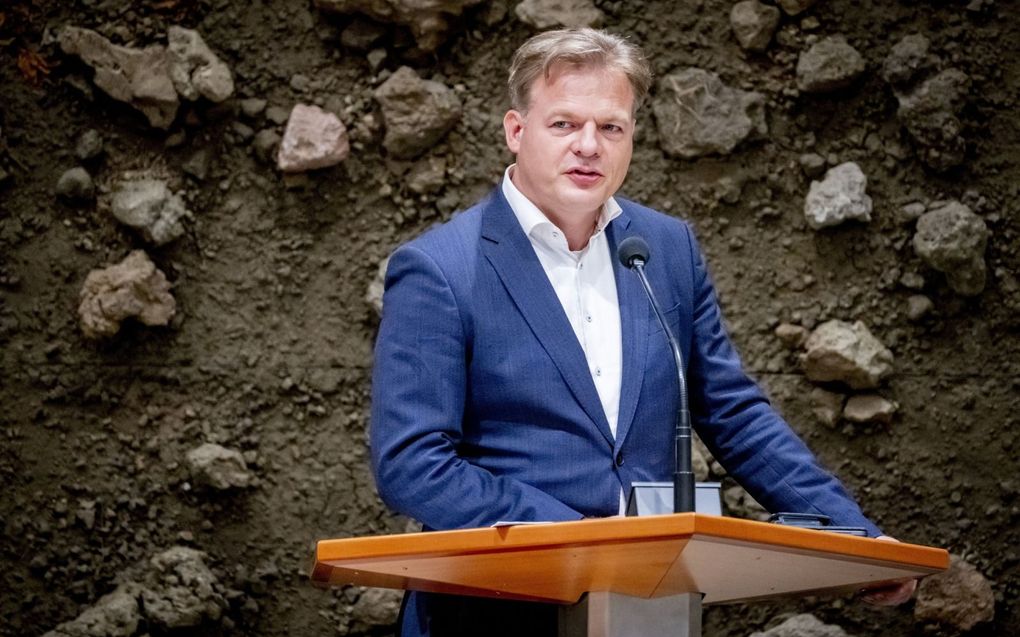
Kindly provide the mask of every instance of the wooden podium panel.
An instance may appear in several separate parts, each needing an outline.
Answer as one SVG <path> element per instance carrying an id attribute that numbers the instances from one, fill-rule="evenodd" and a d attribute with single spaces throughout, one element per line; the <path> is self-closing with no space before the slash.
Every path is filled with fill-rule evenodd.
<path id="1" fill-rule="evenodd" d="M 948 552 L 939 549 L 722 517 L 689 513 L 672 515 L 605 519 L 320 541 L 312 574 L 313 582 L 323 585 L 356 585 L 574 604 L 586 592 L 612 592 L 645 599 L 688 593 L 704 593 L 704 603 L 732 602 L 782 595 L 855 590 L 866 584 L 931 574 L 948 568 Z"/>

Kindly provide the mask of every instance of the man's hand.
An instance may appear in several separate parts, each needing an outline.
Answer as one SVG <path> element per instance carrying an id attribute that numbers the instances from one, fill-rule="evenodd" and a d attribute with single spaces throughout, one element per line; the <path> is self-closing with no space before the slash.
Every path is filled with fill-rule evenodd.
<path id="1" fill-rule="evenodd" d="M 905 602 L 911 598 L 917 586 L 917 579 L 909 579 L 909 580 L 893 583 L 885 583 L 872 588 L 865 589 L 862 595 L 862 600 L 866 603 L 878 606 L 896 606 Z"/>
<path id="2" fill-rule="evenodd" d="M 878 606 L 898 606 L 911 598 L 917 586 L 917 579 L 910 579 L 892 583 L 885 583 L 863 590 L 862 600 L 866 603 Z M 878 540 L 897 542 L 899 541 L 889 536 L 879 536 Z"/>

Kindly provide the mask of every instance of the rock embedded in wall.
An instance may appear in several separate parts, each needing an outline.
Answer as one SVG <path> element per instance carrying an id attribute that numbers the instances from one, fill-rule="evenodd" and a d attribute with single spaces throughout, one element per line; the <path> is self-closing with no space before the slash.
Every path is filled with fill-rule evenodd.
<path id="1" fill-rule="evenodd" d="M 104 142 L 102 137 L 98 131 L 94 129 L 88 129 L 81 134 L 76 141 L 75 150 L 75 155 L 81 162 L 88 162 L 99 158 L 104 152 Z"/>
<path id="2" fill-rule="evenodd" d="M 199 181 L 203 181 L 208 177 L 212 158 L 209 147 L 202 147 L 192 153 L 181 165 L 181 171 Z M 239 124 L 235 122 L 235 125 Z"/>
<path id="3" fill-rule="evenodd" d="M 878 387 L 881 381 L 892 373 L 894 356 L 878 339 L 874 337 L 863 322 L 848 323 L 840 320 L 830 320 L 816 327 L 805 344 L 804 367 L 807 378 L 815 382 L 840 382 L 854 389 L 870 389 Z"/>
<path id="4" fill-rule="evenodd" d="M 898 222 L 903 225 L 913 225 L 916 221 L 926 210 L 925 204 L 914 201 L 901 206 L 897 211 L 896 216 Z"/>
<path id="5" fill-rule="evenodd" d="M 814 179 L 821 176 L 825 172 L 827 163 L 825 158 L 818 154 L 813 152 L 801 154 L 798 158 L 798 163 L 807 178 Z"/>
<path id="6" fill-rule="evenodd" d="M 238 100 L 241 115 L 250 120 L 256 120 L 265 113 L 268 103 L 266 99 L 254 97 Z"/>
<path id="7" fill-rule="evenodd" d="M 735 37 L 742 48 L 750 51 L 761 52 L 766 49 L 771 41 L 780 21 L 780 12 L 776 7 L 762 3 L 757 0 L 744 0 L 733 5 L 730 14 L 730 25 Z"/>
<path id="8" fill-rule="evenodd" d="M 818 1 L 816 0 L 779 0 L 778 4 L 788 16 L 796 16 L 810 8 Z"/>
<path id="9" fill-rule="evenodd" d="M 461 116 L 461 103 L 454 91 L 439 82 L 421 79 L 414 70 L 403 65 L 375 90 L 374 97 L 381 107 L 385 128 L 383 146 L 392 156 L 402 159 L 412 159 L 419 156 L 434 146 L 457 124 Z"/>
<path id="10" fill-rule="evenodd" d="M 387 34 L 386 26 L 376 21 L 357 15 L 341 32 L 340 41 L 342 45 L 354 50 L 367 52 Z"/>
<path id="11" fill-rule="evenodd" d="M 407 188 L 413 192 L 420 195 L 432 194 L 440 190 L 446 182 L 447 158 L 440 156 L 438 157 L 427 157 L 423 160 L 418 162 L 408 173 L 406 179 Z"/>
<path id="12" fill-rule="evenodd" d="M 96 339 L 116 335 L 124 319 L 133 318 L 148 326 L 166 326 L 174 315 L 176 308 L 174 299 L 170 292 L 170 285 L 165 276 L 152 262 L 143 250 L 132 251 L 121 263 L 89 272 L 81 291 L 78 311 L 81 329 L 86 337 Z"/>
<path id="13" fill-rule="evenodd" d="M 976 567 L 958 555 L 951 555 L 950 566 L 947 571 L 926 577 L 920 583 L 914 608 L 914 616 L 918 621 L 938 623 L 964 632 L 969 631 L 978 625 L 993 620 L 995 613 L 995 597 L 991 583 L 980 573 Z"/>
<path id="14" fill-rule="evenodd" d="M 848 87 L 865 72 L 866 66 L 863 56 L 840 34 L 821 39 L 801 54 L 796 67 L 797 85 L 801 91 L 809 93 L 822 93 L 834 91 Z"/>
<path id="15" fill-rule="evenodd" d="M 597 8 L 592 0 L 524 0 L 515 6 L 514 12 L 521 21 L 537 29 L 542 30 L 560 27 L 572 28 L 595 27 L 601 25 L 605 18 L 603 12 Z"/>
<path id="16" fill-rule="evenodd" d="M 969 98 L 971 81 L 968 75 L 956 68 L 941 68 L 944 62 L 931 51 L 930 41 L 923 35 L 913 34 L 904 37 L 892 47 L 882 66 L 882 76 L 891 86 L 899 104 L 897 117 L 914 141 L 920 158 L 928 166 L 938 171 L 946 171 L 964 162 L 967 146 L 963 133 L 963 124 L 959 117 Z"/>
<path id="17" fill-rule="evenodd" d="M 103 596 L 94 604 L 82 612 L 75 618 L 59 625 L 42 636 L 46 637 L 133 637 L 143 619 L 142 611 L 139 606 L 140 589 L 136 583 L 126 583 L 120 585 L 113 591 Z"/>
<path id="18" fill-rule="evenodd" d="M 186 455 L 186 463 L 196 484 L 220 491 L 249 487 L 253 483 L 254 477 L 249 471 L 243 456 L 240 452 L 212 443 L 205 443 L 191 450 Z"/>
<path id="19" fill-rule="evenodd" d="M 818 422 L 827 426 L 833 426 L 837 424 L 841 417 L 846 400 L 846 396 L 840 393 L 829 391 L 820 387 L 813 387 L 809 395 L 811 406 L 811 412 Z"/>
<path id="20" fill-rule="evenodd" d="M 179 97 L 170 76 L 169 61 L 165 47 L 158 45 L 137 49 L 115 45 L 95 31 L 71 26 L 63 28 L 59 35 L 59 43 L 64 53 L 77 56 L 95 70 L 94 83 L 114 99 L 127 103 L 144 114 L 153 127 L 167 129 L 174 120 L 179 106 Z"/>
<path id="21" fill-rule="evenodd" d="M 183 546 L 175 546 L 152 557 L 149 561 L 149 571 L 143 581 L 140 598 L 143 611 L 149 623 L 161 631 L 192 629 L 208 624 L 218 623 L 228 605 L 222 593 L 222 586 L 217 577 L 205 562 L 207 553 Z"/>
<path id="22" fill-rule="evenodd" d="M 907 309 L 906 309 L 908 320 L 914 322 L 918 322 L 923 320 L 931 314 L 934 309 L 934 303 L 930 298 L 924 295 L 911 295 L 907 300 Z"/>
<path id="23" fill-rule="evenodd" d="M 175 119 L 179 106 L 179 96 L 192 101 L 204 97 L 213 102 L 221 102 L 232 95 L 234 87 L 230 70 L 209 48 L 196 31 L 172 25 L 168 31 L 169 46 L 153 45 L 140 49 L 116 45 L 95 31 L 69 26 L 60 31 L 58 40 L 63 52 L 80 58 L 95 70 L 94 83 L 114 99 L 127 103 L 143 113 L 154 128 L 168 129 Z"/>
<path id="24" fill-rule="evenodd" d="M 425 2 L 418 0 L 314 0 L 314 5 L 322 11 L 344 14 L 361 14 L 383 23 L 394 23 L 408 27 L 414 36 L 418 47 L 425 51 L 435 51 L 447 38 L 452 22 L 461 16 L 465 10 L 481 3 L 483 0 L 429 0 Z"/>
<path id="25" fill-rule="evenodd" d="M 813 615 L 805 613 L 793 616 L 776 626 L 765 631 L 751 633 L 750 637 L 849 637 L 847 633 L 838 625 L 824 623 Z"/>
<path id="26" fill-rule="evenodd" d="M 851 422 L 861 424 L 875 423 L 887 425 L 891 423 L 899 406 L 894 402 L 875 394 L 852 395 L 847 401 L 843 409 L 843 418 Z"/>
<path id="27" fill-rule="evenodd" d="M 912 89 L 897 93 L 899 104 L 897 117 L 916 143 L 923 162 L 935 170 L 944 171 L 962 164 L 966 155 L 966 141 L 963 135 L 963 122 L 958 118 L 967 102 L 971 85 L 970 77 L 958 69 L 947 69 L 925 80 Z"/>
<path id="28" fill-rule="evenodd" d="M 763 94 L 745 91 L 725 85 L 717 74 L 699 68 L 689 67 L 662 77 L 659 81 L 652 105 L 661 146 L 668 154 L 687 159 L 714 154 L 726 155 L 732 152 L 743 141 L 753 137 L 766 135 L 768 131 L 765 116 L 765 100 Z"/>
<path id="29" fill-rule="evenodd" d="M 774 330 L 775 336 L 787 347 L 791 349 L 798 349 L 804 345 L 809 335 L 808 330 L 802 326 L 789 323 L 780 323 Z"/>
<path id="30" fill-rule="evenodd" d="M 812 181 L 804 206 L 804 213 L 808 223 L 812 228 L 817 229 L 839 225 L 848 220 L 867 222 L 871 221 L 872 199 L 866 192 L 867 186 L 867 179 L 860 167 L 855 162 L 846 162 L 828 170 L 822 181 Z"/>
<path id="31" fill-rule="evenodd" d="M 88 172 L 82 167 L 75 167 L 64 172 L 59 179 L 56 185 L 55 190 L 56 194 L 66 199 L 74 201 L 91 201 L 95 195 L 95 187 L 92 179 Z"/>
<path id="32" fill-rule="evenodd" d="M 164 180 L 144 177 L 124 179 L 117 184 L 110 198 L 110 209 L 115 218 L 122 223 L 140 232 L 146 240 L 157 246 L 165 245 L 185 234 L 182 219 L 191 216 L 180 195 L 172 192 Z"/>
<path id="33" fill-rule="evenodd" d="M 366 291 L 365 298 L 366 302 L 372 307 L 377 316 L 381 317 L 383 309 L 383 299 L 385 287 L 385 277 L 389 262 L 389 257 L 385 257 L 379 264 L 375 274 Z"/>
<path id="34" fill-rule="evenodd" d="M 252 144 L 252 151 L 257 159 L 265 163 L 273 163 L 276 161 L 278 167 L 277 152 L 282 139 L 275 129 L 271 128 L 266 128 L 255 134 Z"/>
<path id="35" fill-rule="evenodd" d="M 373 72 L 379 71 L 389 54 L 385 49 L 379 48 L 370 50 L 366 55 L 366 60 Z"/>
<path id="36" fill-rule="evenodd" d="M 345 630 L 343 634 L 360 635 L 376 634 L 392 627 L 398 618 L 403 597 L 403 591 L 380 588 L 359 588 L 356 601 L 344 608 L 343 619 L 341 625 Z"/>
<path id="37" fill-rule="evenodd" d="M 919 34 L 907 35 L 894 45 L 883 63 L 881 71 L 882 78 L 894 87 L 902 87 L 908 85 L 937 66 L 938 60 L 930 51 L 930 41 L 923 35 Z"/>
<path id="38" fill-rule="evenodd" d="M 114 591 L 104 596 L 72 620 L 60 624 L 43 637 L 132 637 L 137 634 L 140 626 L 145 627 L 148 633 L 165 634 L 208 634 L 219 626 L 229 605 L 227 598 L 239 601 L 243 599 L 242 592 L 227 589 L 207 563 L 208 553 L 185 546 L 174 546 L 156 554 L 143 562 L 120 573 L 117 578 L 120 583 Z"/>
<path id="39" fill-rule="evenodd" d="M 957 201 L 949 201 L 943 205 L 927 212 L 918 219 L 916 233 L 913 239 L 913 247 L 918 256 L 933 268 L 945 274 L 947 282 L 951 289 L 962 296 L 976 296 L 984 290 L 987 275 L 984 254 L 990 233 L 983 219 L 971 211 L 969 207 Z"/>
<path id="40" fill-rule="evenodd" d="M 223 102 L 234 93 L 234 83 L 229 68 L 208 46 L 197 31 L 177 26 L 170 26 L 168 30 L 168 45 L 169 73 L 174 86 L 178 93 L 187 100 L 194 101 L 203 97 L 215 103 Z"/>
<path id="41" fill-rule="evenodd" d="M 291 111 L 277 155 L 277 166 L 281 171 L 290 173 L 306 171 L 336 165 L 346 159 L 350 153 L 350 146 L 347 130 L 342 121 L 334 114 L 313 105 L 296 104 Z M 257 148 L 261 149 L 263 145 L 268 143 L 269 139 L 264 138 L 257 141 Z M 266 150 L 258 150 L 262 155 Z M 258 135 L 265 135 L 264 130 Z"/>

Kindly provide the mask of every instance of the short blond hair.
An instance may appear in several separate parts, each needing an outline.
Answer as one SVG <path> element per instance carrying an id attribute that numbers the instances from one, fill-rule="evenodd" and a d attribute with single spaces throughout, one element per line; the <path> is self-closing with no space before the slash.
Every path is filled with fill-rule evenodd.
<path id="1" fill-rule="evenodd" d="M 622 71 L 632 86 L 635 111 L 647 95 L 652 82 L 652 71 L 641 49 L 622 37 L 591 28 L 549 30 L 531 37 L 515 53 L 509 69 L 508 86 L 511 108 L 525 113 L 529 105 L 531 87 L 539 77 L 549 78 L 554 66 L 561 65 L 583 69 L 600 68 Z"/>

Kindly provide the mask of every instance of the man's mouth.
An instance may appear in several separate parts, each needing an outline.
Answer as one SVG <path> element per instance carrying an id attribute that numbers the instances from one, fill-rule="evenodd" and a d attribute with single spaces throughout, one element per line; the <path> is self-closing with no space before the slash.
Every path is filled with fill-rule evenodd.
<path id="1" fill-rule="evenodd" d="M 573 167 L 566 172 L 567 177 L 577 186 L 583 188 L 587 188 L 592 187 L 600 183 L 603 178 L 602 173 L 595 169 L 584 167 Z"/>
<path id="2" fill-rule="evenodd" d="M 582 167 L 573 167 L 566 172 L 569 174 L 575 174 L 588 177 L 601 176 L 602 173 L 592 168 Z"/>

